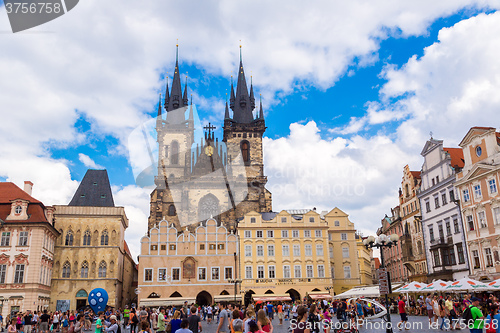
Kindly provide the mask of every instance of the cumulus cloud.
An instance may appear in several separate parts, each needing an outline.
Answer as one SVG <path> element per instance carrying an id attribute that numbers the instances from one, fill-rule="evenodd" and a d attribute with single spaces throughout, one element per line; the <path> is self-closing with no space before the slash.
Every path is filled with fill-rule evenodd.
<path id="1" fill-rule="evenodd" d="M 82 153 L 79 153 L 79 159 L 87 168 L 96 169 L 104 169 L 104 167 L 99 165 L 95 163 L 96 162 L 89 157 L 89 156 Z"/>

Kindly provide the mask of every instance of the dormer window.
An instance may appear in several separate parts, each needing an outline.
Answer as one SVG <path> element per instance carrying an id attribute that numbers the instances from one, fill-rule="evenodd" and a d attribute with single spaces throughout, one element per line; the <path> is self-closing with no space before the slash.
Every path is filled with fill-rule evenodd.
<path id="1" fill-rule="evenodd" d="M 22 206 L 18 205 L 15 207 L 15 214 L 18 215 L 22 213 Z"/>

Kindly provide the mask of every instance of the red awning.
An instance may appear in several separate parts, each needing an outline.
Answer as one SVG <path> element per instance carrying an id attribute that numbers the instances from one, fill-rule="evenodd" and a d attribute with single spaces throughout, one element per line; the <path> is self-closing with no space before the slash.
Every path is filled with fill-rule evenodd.
<path id="1" fill-rule="evenodd" d="M 258 301 L 266 302 L 269 301 L 291 301 L 291 298 L 288 296 L 275 296 L 269 295 L 271 296 L 253 297 L 253 300 L 257 302 Z"/>
<path id="2" fill-rule="evenodd" d="M 332 296 L 330 294 L 326 293 L 324 294 L 310 294 L 309 297 L 314 300 L 323 299 L 332 299 Z"/>

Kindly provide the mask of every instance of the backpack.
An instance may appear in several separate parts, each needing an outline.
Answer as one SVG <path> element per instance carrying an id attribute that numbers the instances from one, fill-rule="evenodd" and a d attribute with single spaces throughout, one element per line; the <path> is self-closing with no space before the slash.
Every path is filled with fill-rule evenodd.
<path id="1" fill-rule="evenodd" d="M 474 323 L 475 320 L 474 320 L 471 309 L 475 306 L 468 306 L 464 311 L 462 315 L 462 317 L 464 320 L 467 326 Z"/>
<path id="2" fill-rule="evenodd" d="M 139 321 L 137 317 L 137 313 L 136 315 L 135 313 L 132 319 L 132 323 L 137 324 L 139 323 Z"/>

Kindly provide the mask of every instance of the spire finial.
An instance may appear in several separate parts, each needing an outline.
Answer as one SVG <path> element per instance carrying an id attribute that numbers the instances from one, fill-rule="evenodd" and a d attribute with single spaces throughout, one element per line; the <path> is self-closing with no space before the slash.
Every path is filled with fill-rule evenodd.
<path id="1" fill-rule="evenodd" d="M 240 41 L 240 46 L 239 44 L 240 52 L 240 64 L 242 61 L 242 50 L 241 39 Z"/>
<path id="2" fill-rule="evenodd" d="M 192 100 L 193 94 L 190 94 L 190 96 L 191 102 L 190 100 L 191 103 L 190 104 L 192 105 Z"/>
<path id="3" fill-rule="evenodd" d="M 179 47 L 178 40 L 177 38 L 176 49 L 176 62 L 178 62 L 178 49 Z"/>

